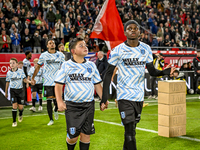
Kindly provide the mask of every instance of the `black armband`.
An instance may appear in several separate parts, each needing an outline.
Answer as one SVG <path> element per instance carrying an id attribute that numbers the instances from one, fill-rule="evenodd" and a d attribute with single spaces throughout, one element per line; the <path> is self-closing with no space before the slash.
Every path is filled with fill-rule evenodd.
<path id="1" fill-rule="evenodd" d="M 155 69 L 154 64 L 153 66 L 153 62 L 149 63 L 147 63 L 146 66 L 148 71 L 151 76 L 159 76 L 170 75 L 171 69 L 172 68 L 170 68 L 163 70 L 159 70 Z"/>
<path id="2" fill-rule="evenodd" d="M 115 67 L 116 66 L 114 66 L 110 64 L 109 64 L 106 70 L 103 82 L 103 92 L 102 99 L 100 103 L 101 106 L 101 103 L 106 103 L 107 101 L 109 89 L 110 84 L 111 80 Z"/>

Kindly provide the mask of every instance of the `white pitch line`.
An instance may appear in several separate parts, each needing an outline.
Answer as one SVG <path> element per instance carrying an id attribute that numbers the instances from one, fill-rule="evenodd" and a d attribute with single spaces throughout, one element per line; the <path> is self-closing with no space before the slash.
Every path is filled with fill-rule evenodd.
<path id="1" fill-rule="evenodd" d="M 119 126 L 124 126 L 122 124 L 111 122 L 97 119 L 94 119 L 94 121 L 105 123 Z M 185 136 L 178 136 L 178 138 L 184 139 L 192 141 L 200 142 L 200 139 L 192 138 Z M 136 127 L 137 130 L 146 131 L 144 132 L 158 133 L 158 131 L 148 129 Z"/>
<path id="2" fill-rule="evenodd" d="M 106 121 L 97 119 L 94 119 L 94 121 L 105 123 L 119 126 L 123 126 L 123 125 L 118 123 Z M 192 138 L 185 136 L 178 136 L 178 138 L 184 139 L 192 141 L 200 142 L 200 139 Z M 158 133 L 158 131 L 148 129 L 136 127 L 137 131 L 138 130 L 154 133 Z M 46 115 L 48 114 L 40 114 L 36 115 L 22 116 L 24 117 L 39 116 Z M 0 118 L 1 119 L 9 119 L 13 117 L 3 117 L 5 118 Z M 63 113 L 58 113 L 58 114 L 62 115 L 66 115 Z"/>

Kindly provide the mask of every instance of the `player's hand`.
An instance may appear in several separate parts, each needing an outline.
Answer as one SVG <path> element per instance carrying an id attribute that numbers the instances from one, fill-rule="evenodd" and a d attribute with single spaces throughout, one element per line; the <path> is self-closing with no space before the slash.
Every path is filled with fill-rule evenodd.
<path id="1" fill-rule="evenodd" d="M 109 101 L 107 101 L 106 104 L 102 103 L 100 107 L 100 110 L 103 111 L 108 108 Z"/>
<path id="2" fill-rule="evenodd" d="M 60 102 L 58 104 L 58 111 L 63 111 L 67 109 L 66 107 L 66 103 L 65 105 L 64 101 Z"/>
<path id="3" fill-rule="evenodd" d="M 29 88 L 29 83 L 28 84 L 27 82 L 26 87 Z"/>
<path id="4" fill-rule="evenodd" d="M 172 64 L 168 64 L 166 68 L 165 69 L 171 68 Z"/>
<path id="5" fill-rule="evenodd" d="M 170 76 L 173 75 L 173 74 L 176 69 L 177 68 L 173 67 L 171 69 Z"/>
<path id="6" fill-rule="evenodd" d="M 6 92 L 5 97 L 8 98 L 8 94 Z"/>
<path id="7" fill-rule="evenodd" d="M 36 83 L 37 82 L 33 79 L 31 79 L 31 85 L 35 85 Z"/>

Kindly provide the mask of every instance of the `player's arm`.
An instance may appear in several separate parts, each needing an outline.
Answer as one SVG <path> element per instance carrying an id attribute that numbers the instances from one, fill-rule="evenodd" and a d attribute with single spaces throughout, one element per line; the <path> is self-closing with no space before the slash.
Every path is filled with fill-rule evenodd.
<path id="1" fill-rule="evenodd" d="M 36 81 L 34 79 L 38 72 L 39 72 L 41 65 L 37 64 L 37 66 L 35 68 L 33 75 L 31 79 L 31 84 L 34 85 L 35 85 Z"/>
<path id="2" fill-rule="evenodd" d="M 111 80 L 113 83 L 114 76 L 115 76 L 118 69 L 117 66 L 114 70 Z"/>
<path id="3" fill-rule="evenodd" d="M 11 83 L 7 81 L 6 83 L 5 92 L 5 97 L 8 98 L 8 91 L 9 83 Z"/>
<path id="4" fill-rule="evenodd" d="M 146 66 L 148 71 L 151 76 L 160 76 L 169 75 L 173 74 L 173 72 L 177 69 L 173 67 L 174 68 L 168 68 L 164 70 L 158 70 L 154 67 L 153 62 L 149 62 L 151 63 L 147 63 Z"/>
<path id="5" fill-rule="evenodd" d="M 62 100 L 62 94 L 63 84 L 56 82 L 55 87 L 55 93 L 58 106 L 58 110 L 61 111 L 63 111 L 67 109 L 66 106 L 65 102 Z"/>
<path id="6" fill-rule="evenodd" d="M 31 85 L 31 81 L 25 78 L 24 77 L 23 82 L 24 82 L 28 84 L 30 83 Z"/>
<path id="7" fill-rule="evenodd" d="M 101 84 L 99 83 L 94 85 L 96 91 L 100 98 L 101 100 L 102 98 L 102 89 L 103 91 Z"/>
<path id="8" fill-rule="evenodd" d="M 109 88 L 111 80 L 115 67 L 116 66 L 114 66 L 110 64 L 109 64 L 106 70 L 103 82 L 103 90 L 102 99 L 100 103 L 100 106 L 103 102 L 105 105 L 107 101 Z"/>
<path id="9" fill-rule="evenodd" d="M 27 80 L 30 81 L 30 76 L 29 77 L 28 75 Z M 29 83 L 28 84 L 27 82 L 26 87 L 29 88 Z"/>
<path id="10" fill-rule="evenodd" d="M 26 76 L 28 76 L 27 69 L 27 67 L 23 66 L 24 72 Z"/>

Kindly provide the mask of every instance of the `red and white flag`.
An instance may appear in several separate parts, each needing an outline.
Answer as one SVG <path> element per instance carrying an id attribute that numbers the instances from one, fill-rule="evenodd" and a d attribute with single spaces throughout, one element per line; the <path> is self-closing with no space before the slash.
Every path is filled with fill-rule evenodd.
<path id="1" fill-rule="evenodd" d="M 112 49 L 126 40 L 126 36 L 124 34 L 124 30 L 122 22 L 116 6 L 115 0 L 106 0 L 103 5 L 103 6 L 96 19 L 90 38 L 96 38 L 101 39 L 105 41 L 107 45 L 109 50 L 111 50 Z"/>

